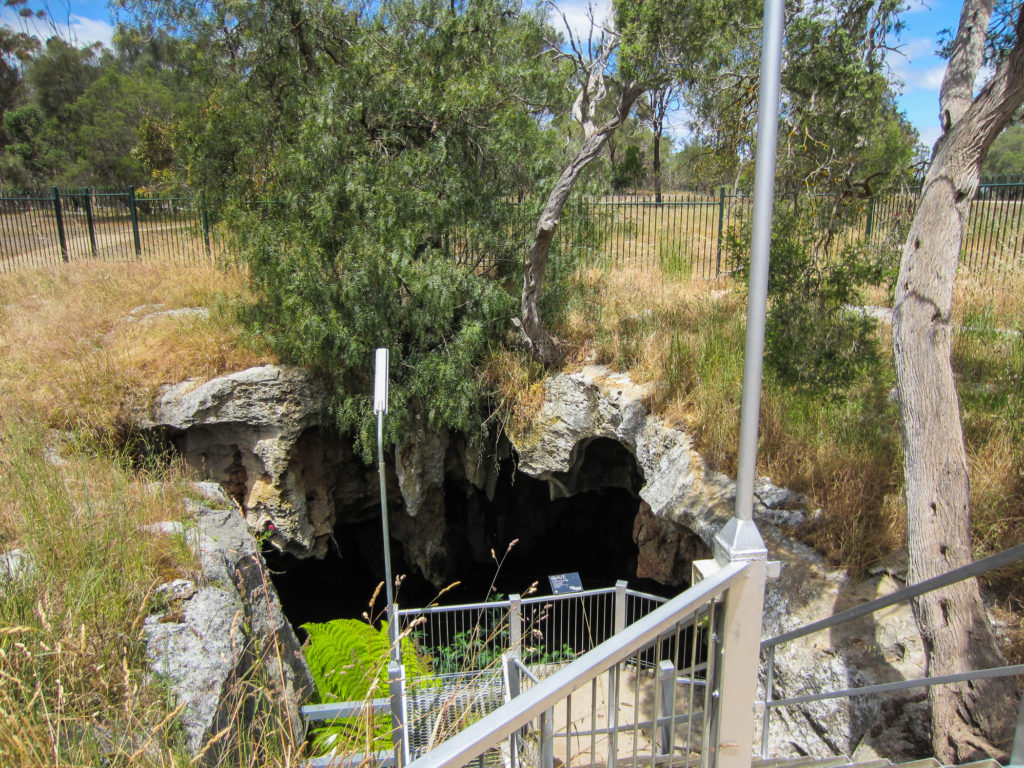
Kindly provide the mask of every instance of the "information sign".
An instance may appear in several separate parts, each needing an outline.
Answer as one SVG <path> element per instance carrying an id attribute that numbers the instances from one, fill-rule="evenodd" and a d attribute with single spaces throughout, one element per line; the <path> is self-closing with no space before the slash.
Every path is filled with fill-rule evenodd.
<path id="1" fill-rule="evenodd" d="M 552 592 L 555 595 L 579 592 L 583 592 L 583 588 L 580 576 L 576 571 L 572 573 L 549 575 L 548 577 Z"/>

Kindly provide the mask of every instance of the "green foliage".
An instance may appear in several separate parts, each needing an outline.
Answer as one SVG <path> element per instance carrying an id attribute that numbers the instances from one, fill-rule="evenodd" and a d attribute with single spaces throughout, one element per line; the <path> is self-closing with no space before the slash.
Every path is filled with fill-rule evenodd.
<path id="1" fill-rule="evenodd" d="M 555 70 L 545 55 L 541 17 L 505 0 L 478 0 L 456 5 L 438 0 L 392 0 L 363 18 L 341 13 L 332 3 L 276 6 L 269 23 L 239 28 L 250 37 L 241 55 L 258 63 L 222 77 L 192 128 L 187 160 L 192 178 L 223 199 L 263 199 L 273 202 L 258 206 L 233 205 L 227 215 L 260 297 L 246 318 L 283 359 L 317 370 L 333 388 L 331 410 L 340 429 L 353 433 L 364 459 L 373 454 L 375 426 L 369 400 L 372 350 L 383 345 L 391 349 L 391 396 L 386 441 L 416 429 L 453 429 L 475 436 L 486 414 L 476 369 L 489 347 L 503 339 L 519 288 L 513 280 L 490 280 L 473 267 L 481 259 L 509 277 L 522 258 L 525 238 L 517 233 L 517 198 L 529 199 L 537 178 L 552 170 L 550 140 L 537 117 L 553 89 Z M 299 17 L 309 57 L 279 57 L 281 41 L 294 35 L 293 13 Z"/>
<path id="2" fill-rule="evenodd" d="M 151 31 L 144 41 L 144 31 L 119 28 L 113 52 L 100 49 L 98 44 L 77 48 L 54 36 L 25 62 L 24 70 L 28 88 L 4 113 L 5 152 L 0 157 L 0 172 L 5 183 L 24 187 L 86 185 L 94 187 L 153 184 L 153 172 L 168 168 L 174 160 L 173 142 L 156 134 L 154 128 L 170 124 L 194 99 L 190 88 L 182 88 L 183 65 L 175 53 L 183 44 Z M 139 152 L 135 150 L 145 139 L 146 143 Z M 157 148 L 153 141 L 164 138 Z"/>
<path id="3" fill-rule="evenodd" d="M 860 244 L 846 245 L 834 256 L 825 255 L 816 227 L 798 210 L 781 206 L 776 212 L 772 236 L 768 294 L 770 301 L 766 329 L 765 358 L 783 383 L 812 392 L 839 396 L 854 382 L 872 374 L 881 363 L 875 321 L 871 316 L 854 309 L 862 304 L 859 290 L 866 285 L 880 285 L 892 272 L 894 264 Z M 749 229 L 734 228 L 729 232 L 727 248 L 740 267 L 739 274 L 744 281 L 749 277 Z"/>
<path id="4" fill-rule="evenodd" d="M 839 204 L 824 207 L 818 212 L 820 225 L 836 233 L 849 224 L 857 209 L 849 202 L 869 198 L 882 191 L 897 188 L 908 180 L 917 135 L 897 108 L 884 57 L 886 41 L 900 29 L 901 0 L 807 2 L 787 15 L 785 34 L 786 54 L 782 72 L 782 91 L 776 185 L 781 195 L 793 199 L 810 194 L 823 195 Z M 751 25 L 746 37 L 728 51 L 727 77 L 710 68 L 687 96 L 694 120 L 696 143 L 712 148 L 717 158 L 736 159 L 746 167 L 752 166 L 760 58 L 760 25 Z M 749 185 L 750 176 L 732 171 L 729 176 Z"/>
<path id="5" fill-rule="evenodd" d="M 351 619 L 339 619 L 323 623 L 308 623 L 301 626 L 310 638 L 304 652 L 317 688 L 317 701 L 368 702 L 375 698 L 388 697 L 387 676 L 390 644 L 387 623 L 383 622 L 380 630 L 365 622 Z M 369 714 L 364 718 L 342 718 L 314 731 L 314 751 L 336 750 L 341 754 L 356 751 L 364 751 L 369 741 L 377 748 L 390 747 L 391 725 L 390 716 L 380 715 L 371 718 Z M 411 642 L 407 639 L 401 641 L 402 657 L 407 676 L 418 677 L 429 674 L 429 668 L 419 659 Z"/>
<path id="6" fill-rule="evenodd" d="M 632 144 L 627 146 L 621 158 L 616 161 L 611 170 L 610 182 L 614 192 L 621 192 L 626 188 L 639 186 L 644 178 L 645 170 L 640 148 Z"/>
<path id="7" fill-rule="evenodd" d="M 998 136 L 989 149 L 982 167 L 982 173 L 986 175 L 1024 173 L 1024 125 L 1009 125 L 999 136 Z"/>

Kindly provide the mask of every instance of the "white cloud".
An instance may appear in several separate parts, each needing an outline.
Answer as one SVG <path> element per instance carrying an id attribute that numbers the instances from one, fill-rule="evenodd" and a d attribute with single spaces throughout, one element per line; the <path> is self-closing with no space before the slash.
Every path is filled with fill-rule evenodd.
<path id="1" fill-rule="evenodd" d="M 68 25 L 75 39 L 71 42 L 76 42 L 80 45 L 89 44 L 95 42 L 101 42 L 106 48 L 111 48 L 114 28 L 109 22 L 101 19 L 92 19 L 73 14 L 69 16 Z"/>
<path id="2" fill-rule="evenodd" d="M 924 144 L 929 148 L 933 146 L 941 134 L 941 128 L 937 125 L 931 125 L 919 129 L 920 142 Z"/>
<path id="3" fill-rule="evenodd" d="M 611 7 L 610 0 L 594 0 L 590 2 L 586 0 L 564 0 L 553 3 L 554 7 L 549 10 L 549 21 L 555 29 L 563 32 L 568 36 L 569 30 L 577 40 L 588 40 L 591 29 L 590 17 L 587 11 L 591 12 L 595 23 L 600 25 L 609 19 Z"/>
<path id="4" fill-rule="evenodd" d="M 931 49 L 935 44 L 931 41 L 918 41 L 909 41 L 903 49 L 904 56 L 898 53 L 889 56 L 889 63 L 894 75 L 903 85 L 902 92 L 906 94 L 915 91 L 938 92 L 946 70 L 946 63 L 936 60 Z M 930 47 L 925 51 L 923 43 Z"/>
<path id="5" fill-rule="evenodd" d="M 99 42 L 107 47 L 111 47 L 114 30 L 113 24 L 106 20 L 89 18 L 75 14 L 70 14 L 62 21 L 55 18 L 37 19 L 22 19 L 12 9 L 4 7 L 0 12 L 0 24 L 18 30 L 23 30 L 43 41 L 55 35 L 76 46 L 81 46 Z"/>

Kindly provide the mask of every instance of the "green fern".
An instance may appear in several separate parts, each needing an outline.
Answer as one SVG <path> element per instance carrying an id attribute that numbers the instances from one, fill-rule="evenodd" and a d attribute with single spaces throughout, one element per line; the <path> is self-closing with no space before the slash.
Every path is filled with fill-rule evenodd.
<path id="1" fill-rule="evenodd" d="M 368 701 L 388 696 L 387 673 L 390 645 L 386 621 L 379 630 L 361 620 L 339 619 L 323 623 L 309 623 L 302 625 L 309 638 L 306 649 L 306 658 L 317 688 L 317 700 L 322 703 L 336 701 Z M 371 718 L 365 717 L 341 718 L 312 731 L 314 753 L 345 754 L 391 748 L 391 721 L 388 715 L 377 715 Z M 430 675 L 430 669 L 418 656 L 412 643 L 405 638 L 401 643 L 402 659 L 408 677 Z"/>

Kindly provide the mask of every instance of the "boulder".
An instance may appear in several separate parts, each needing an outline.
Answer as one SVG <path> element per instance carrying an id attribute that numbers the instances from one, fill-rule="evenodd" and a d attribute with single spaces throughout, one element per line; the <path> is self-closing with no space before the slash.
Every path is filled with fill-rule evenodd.
<path id="1" fill-rule="evenodd" d="M 251 529 L 269 532 L 278 548 L 299 556 L 321 556 L 326 552 L 334 521 L 334 510 L 325 476 L 319 428 L 327 396 L 319 382 L 300 369 L 265 365 L 203 382 L 187 381 L 164 390 L 145 426 L 162 429 L 170 436 L 187 462 L 207 478 L 219 482 L 243 510 Z"/>
<path id="2" fill-rule="evenodd" d="M 145 656 L 153 673 L 163 681 L 181 709 L 180 717 L 189 750 L 196 755 L 203 753 L 203 765 L 217 765 L 219 756 L 248 729 L 263 726 L 286 728 L 298 740 L 304 732 L 299 706 L 313 691 L 313 682 L 297 637 L 284 615 L 259 550 L 242 517 L 226 496 L 221 495 L 220 504 L 192 501 L 196 516 L 195 527 L 163 523 L 148 527 L 153 535 L 181 534 L 198 552 L 201 574 L 199 580 L 178 579 L 160 587 L 155 598 L 162 608 L 144 621 Z M 270 692 L 281 717 L 268 723 L 265 712 L 254 719 L 255 708 L 266 704 L 255 699 L 253 692 L 262 686 Z M 245 685 L 259 674 L 255 687 Z"/>

